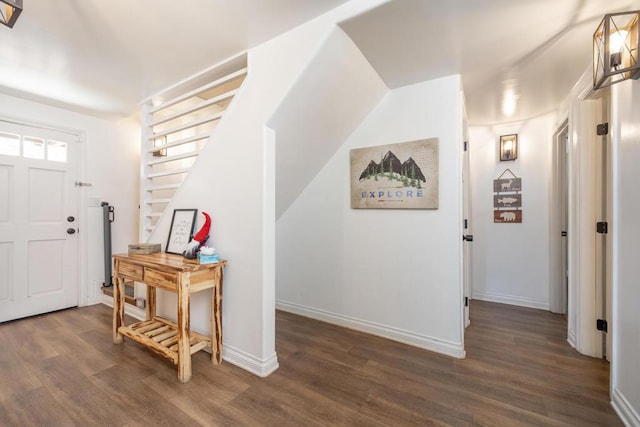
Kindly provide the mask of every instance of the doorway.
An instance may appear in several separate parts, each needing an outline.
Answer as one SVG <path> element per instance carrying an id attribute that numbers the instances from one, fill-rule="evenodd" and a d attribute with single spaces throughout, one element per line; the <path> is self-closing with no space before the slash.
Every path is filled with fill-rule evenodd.
<path id="1" fill-rule="evenodd" d="M 78 137 L 69 133 L 4 121 L 0 121 L 0 322 L 6 321 L 71 307 L 78 305 L 78 267 L 79 244 L 78 236 L 79 210 L 78 190 L 75 186 L 80 162 Z"/>

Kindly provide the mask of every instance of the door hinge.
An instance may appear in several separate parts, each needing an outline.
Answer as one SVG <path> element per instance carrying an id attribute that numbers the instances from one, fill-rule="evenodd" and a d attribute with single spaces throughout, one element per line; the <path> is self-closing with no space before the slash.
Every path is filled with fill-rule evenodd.
<path id="1" fill-rule="evenodd" d="M 464 141 L 463 145 L 464 149 L 464 151 L 467 151 L 468 149 L 468 141 Z"/>
<path id="2" fill-rule="evenodd" d="M 465 307 L 468 307 L 469 305 L 469 299 L 468 297 L 464 297 L 464 303 Z"/>
<path id="3" fill-rule="evenodd" d="M 597 125 L 597 135 L 601 136 L 604 135 L 608 135 L 608 123 L 606 122 Z"/>
<path id="4" fill-rule="evenodd" d="M 561 236 L 563 237 L 567 237 L 567 231 L 561 231 Z"/>
<path id="5" fill-rule="evenodd" d="M 90 183 L 88 183 L 80 181 L 75 181 L 74 184 L 77 187 L 90 187 L 93 185 Z"/>
<path id="6" fill-rule="evenodd" d="M 608 324 L 606 320 L 604 319 L 597 319 L 597 322 L 596 327 L 598 331 L 608 332 Z"/>
<path id="7" fill-rule="evenodd" d="M 607 234 L 608 232 L 608 223 L 606 222 L 597 222 L 596 227 L 596 229 L 597 233 L 602 234 Z"/>
<path id="8" fill-rule="evenodd" d="M 466 218 L 464 221 L 464 229 L 467 229 L 468 227 L 468 221 Z"/>

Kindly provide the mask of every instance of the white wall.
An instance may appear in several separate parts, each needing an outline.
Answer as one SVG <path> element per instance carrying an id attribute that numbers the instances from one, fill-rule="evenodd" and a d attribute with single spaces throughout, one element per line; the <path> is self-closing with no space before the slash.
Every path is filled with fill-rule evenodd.
<path id="1" fill-rule="evenodd" d="M 289 92 L 268 124 L 276 133 L 276 219 L 285 211 L 387 91 L 386 86 L 351 39 L 341 29 L 337 28 L 326 39 Z"/>
<path id="2" fill-rule="evenodd" d="M 275 154 L 274 136 L 265 126 L 298 77 L 339 21 L 365 11 L 384 1 L 353 0 L 248 52 L 249 73 L 241 89 L 168 208 L 168 214 L 161 218 L 149 241 L 165 243 L 173 208 L 196 208 L 212 215 L 211 243 L 229 263 L 225 271 L 223 310 L 223 358 L 260 376 L 266 376 L 278 367 L 275 345 Z M 210 299 L 205 291 L 192 296 L 191 324 L 194 329 L 206 333 L 210 330 Z M 175 318 L 175 295 L 163 293 L 158 296 L 158 311 L 165 316 Z"/>
<path id="3" fill-rule="evenodd" d="M 388 93 L 304 190 L 277 222 L 277 303 L 279 308 L 405 342 L 458 357 L 464 357 L 462 326 L 462 198 L 461 193 L 462 107 L 459 94 L 461 89 L 459 75 L 440 79 L 398 89 Z M 356 210 L 350 208 L 349 149 L 380 145 L 434 137 L 439 138 L 439 210 Z"/>
<path id="4" fill-rule="evenodd" d="M 472 219 L 471 223 L 474 239 L 472 246 L 473 269 L 472 298 L 549 310 L 549 183 L 551 167 L 551 151 L 556 122 L 556 114 L 548 114 L 525 121 L 493 126 L 470 126 L 469 131 L 470 160 L 471 164 Z M 521 224 L 493 223 L 493 181 L 508 168 L 522 180 L 522 201 L 523 219 Z M 518 133 L 518 160 L 501 163 L 498 158 L 499 136 Z"/>
<path id="5" fill-rule="evenodd" d="M 613 165 L 613 208 L 614 216 L 611 226 L 613 234 L 613 356 L 611 371 L 612 404 L 627 426 L 640 426 L 640 311 L 637 306 L 640 299 L 640 287 L 637 282 L 640 275 L 640 265 L 637 254 L 640 229 L 637 222 L 640 215 L 640 202 L 637 195 L 638 169 L 640 162 L 640 128 L 638 120 L 640 116 L 640 81 L 628 81 L 612 86 L 611 133 Z M 634 0 L 632 9 L 640 9 L 640 0 Z"/>
<path id="6" fill-rule="evenodd" d="M 628 81 L 612 86 L 612 101 L 611 134 L 613 154 L 613 206 L 614 216 L 611 226 L 613 234 L 613 332 L 612 389 L 612 400 L 615 409 L 628 426 L 640 426 L 640 310 L 638 306 L 640 299 L 640 263 L 638 259 L 638 243 L 640 239 L 640 228 L 637 222 L 640 217 L 640 201 L 638 189 L 640 156 L 640 81 Z"/>
<path id="7" fill-rule="evenodd" d="M 137 241 L 138 211 L 138 181 L 140 142 L 140 127 L 134 119 L 108 120 L 97 118 L 6 95 L 0 94 L 0 116 L 34 124 L 46 125 L 55 128 L 76 131 L 83 137 L 84 166 L 79 180 L 93 184 L 91 187 L 84 187 L 80 190 L 82 207 L 79 230 L 81 238 L 80 281 L 81 286 L 80 305 L 93 304 L 102 301 L 100 289 L 104 280 L 104 270 L 102 240 L 102 224 L 96 216 L 101 215 L 101 208 L 89 207 L 105 200 L 116 208 L 116 217 L 112 232 L 114 253 L 127 251 L 127 244 Z"/>

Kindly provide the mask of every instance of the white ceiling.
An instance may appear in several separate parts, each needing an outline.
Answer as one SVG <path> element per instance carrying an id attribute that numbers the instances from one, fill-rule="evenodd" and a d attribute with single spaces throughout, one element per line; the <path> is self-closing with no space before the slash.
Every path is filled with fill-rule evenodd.
<path id="1" fill-rule="evenodd" d="M 592 61 L 592 34 L 605 13 L 630 9 L 631 0 L 395 0 L 365 14 L 345 22 L 341 26 L 360 48 L 389 87 L 393 88 L 453 74 L 462 74 L 469 122 L 486 124 L 526 118 L 556 109 Z M 508 88 L 518 98 L 516 109 L 512 116 L 504 116 L 501 106 L 503 95 Z"/>
<path id="2" fill-rule="evenodd" d="M 268 40 L 341 4 L 347 0 L 36 0 L 24 0 L 24 10 L 12 30 L 0 25 L 0 91 L 90 113 L 104 115 L 128 115 L 138 110 L 138 103 L 163 89 L 234 55 Z"/>
<path id="3" fill-rule="evenodd" d="M 0 27 L 0 91 L 80 111 L 103 115 L 128 115 L 136 111 L 140 101 L 177 82 L 240 52 L 265 41 L 341 4 L 347 0 L 192 0 L 180 2 L 164 0 L 24 0 L 25 8 L 14 28 Z M 594 29 L 604 13 L 630 9 L 631 0 L 394 0 L 341 24 L 388 86 L 393 88 L 456 73 L 462 74 L 470 123 L 491 123 L 530 117 L 556 108 L 591 61 L 591 39 Z M 502 96 L 508 87 L 518 99 L 515 115 L 507 117 L 501 113 Z"/>

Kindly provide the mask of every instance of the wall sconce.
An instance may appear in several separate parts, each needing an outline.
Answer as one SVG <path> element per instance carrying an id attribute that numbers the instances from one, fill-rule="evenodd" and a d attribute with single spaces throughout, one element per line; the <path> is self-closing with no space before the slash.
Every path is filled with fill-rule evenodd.
<path id="1" fill-rule="evenodd" d="M 4 24 L 10 28 L 14 28 L 13 27 L 23 9 L 23 0 L 0 0 L 0 23 Z"/>
<path id="2" fill-rule="evenodd" d="M 640 64 L 638 60 L 638 42 L 640 37 L 639 26 L 640 11 L 634 11 L 609 14 L 606 14 L 595 32 L 593 38 L 593 86 L 596 90 L 629 79 L 638 79 L 640 75 Z"/>
<path id="3" fill-rule="evenodd" d="M 159 147 L 163 147 L 165 146 L 167 141 L 167 137 L 166 136 L 162 136 L 160 137 L 154 138 L 153 143 L 154 148 Z M 152 152 L 153 157 L 166 157 L 167 155 L 167 150 L 166 148 L 162 148 L 160 149 Z"/>
<path id="4" fill-rule="evenodd" d="M 517 134 L 510 135 L 506 135 L 500 136 L 500 161 L 511 161 L 517 159 L 518 149 Z"/>

